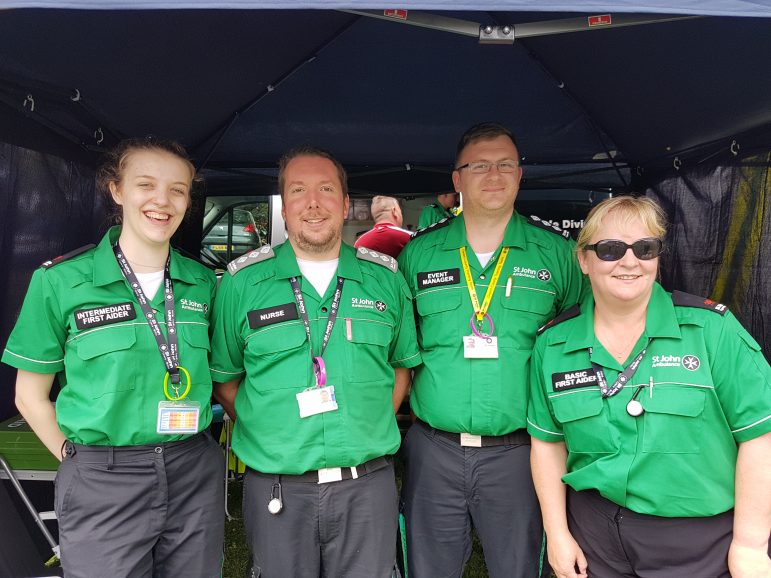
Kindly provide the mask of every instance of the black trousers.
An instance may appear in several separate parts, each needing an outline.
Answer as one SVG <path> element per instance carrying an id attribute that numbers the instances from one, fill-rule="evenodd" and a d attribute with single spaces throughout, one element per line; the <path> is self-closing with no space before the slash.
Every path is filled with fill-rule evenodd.
<path id="1" fill-rule="evenodd" d="M 570 531 L 587 558 L 589 576 L 594 578 L 729 578 L 727 556 L 732 537 L 733 510 L 712 517 L 662 517 L 640 514 L 619 506 L 592 490 L 578 491 L 568 488 L 568 522 Z"/>

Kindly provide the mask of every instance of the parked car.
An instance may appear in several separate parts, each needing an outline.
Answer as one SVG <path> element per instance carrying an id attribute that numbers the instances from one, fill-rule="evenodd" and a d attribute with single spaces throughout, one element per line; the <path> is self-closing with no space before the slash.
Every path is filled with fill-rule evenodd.
<path id="1" fill-rule="evenodd" d="M 254 217 L 250 211 L 242 208 L 233 208 L 223 213 L 214 224 L 206 233 L 202 241 L 203 254 L 211 260 L 211 255 L 216 258 L 215 266 L 226 264 L 229 260 L 261 246 L 264 242 L 256 223 Z"/>

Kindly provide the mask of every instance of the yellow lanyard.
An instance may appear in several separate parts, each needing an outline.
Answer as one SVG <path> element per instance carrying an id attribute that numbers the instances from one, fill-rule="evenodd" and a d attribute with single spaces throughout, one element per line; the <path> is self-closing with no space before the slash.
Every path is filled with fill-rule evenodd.
<path id="1" fill-rule="evenodd" d="M 475 287 L 467 257 L 465 247 L 460 247 L 460 255 L 470 297 L 476 316 L 478 322 L 481 322 L 485 317 L 495 291 L 498 280 L 509 250 L 507 246 L 502 248 L 491 280 L 486 292 L 482 306 L 480 307 Z"/>

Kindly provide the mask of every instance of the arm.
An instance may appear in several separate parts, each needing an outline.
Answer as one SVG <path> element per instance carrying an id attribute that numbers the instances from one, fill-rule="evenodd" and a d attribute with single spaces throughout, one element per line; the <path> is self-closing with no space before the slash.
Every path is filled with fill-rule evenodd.
<path id="1" fill-rule="evenodd" d="M 49 398 L 55 374 L 47 374 L 35 373 L 20 369 L 17 374 L 15 400 L 18 410 L 44 445 L 57 459 L 62 460 L 62 448 L 66 438 L 59 428 L 57 423 L 55 409 Z"/>
<path id="2" fill-rule="evenodd" d="M 236 421 L 235 399 L 240 381 L 240 379 L 236 379 L 225 382 L 214 382 L 213 387 L 213 396 L 223 407 L 232 421 Z"/>
<path id="3" fill-rule="evenodd" d="M 408 368 L 403 368 L 394 368 L 394 386 L 392 399 L 393 401 L 394 413 L 397 413 L 405 397 L 411 382 L 411 370 Z"/>
<path id="4" fill-rule="evenodd" d="M 771 433 L 767 433 L 759 437 L 740 443 L 736 469 L 735 492 L 734 531 L 728 557 L 729 568 L 732 578 L 755 578 L 771 576 L 771 561 L 768 556 L 769 533 L 771 529 Z"/>
<path id="5" fill-rule="evenodd" d="M 571 535 L 567 525 L 566 502 L 566 488 L 561 478 L 566 472 L 567 451 L 564 442 L 545 442 L 533 437 L 531 451 L 531 468 L 536 492 L 539 500 L 547 541 L 548 559 L 557 578 L 587 578 L 587 563 L 582 551 Z"/>

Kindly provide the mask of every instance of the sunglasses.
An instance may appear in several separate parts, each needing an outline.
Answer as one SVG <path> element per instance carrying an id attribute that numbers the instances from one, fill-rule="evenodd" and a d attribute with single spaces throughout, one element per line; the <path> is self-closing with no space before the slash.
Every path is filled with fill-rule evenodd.
<path id="1" fill-rule="evenodd" d="M 641 260 L 650 260 L 659 256 L 663 249 L 663 243 L 661 239 L 655 238 L 644 238 L 638 240 L 631 244 L 628 244 L 620 240 L 611 239 L 598 241 L 597 243 L 585 246 L 584 249 L 595 251 L 600 260 L 612 262 L 619 260 L 624 257 L 628 249 L 632 249 L 634 255 Z"/>

